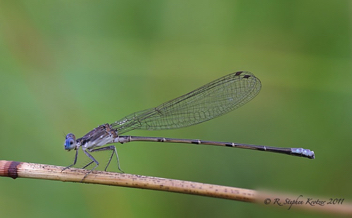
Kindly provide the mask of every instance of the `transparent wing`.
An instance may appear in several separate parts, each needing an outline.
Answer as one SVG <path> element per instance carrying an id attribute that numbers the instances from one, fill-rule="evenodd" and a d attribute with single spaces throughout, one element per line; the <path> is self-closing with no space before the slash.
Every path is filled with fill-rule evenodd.
<path id="1" fill-rule="evenodd" d="M 255 97 L 259 92 L 261 88 L 261 83 L 259 79 L 255 77 L 252 73 L 244 71 L 240 71 L 225 76 L 207 84 L 189 93 L 164 103 L 156 107 L 134 113 L 127 116 L 122 119 L 111 124 L 112 128 L 118 131 L 118 135 L 135 129 L 156 130 L 171 129 L 189 126 L 204 122 L 229 112 L 243 105 Z"/>

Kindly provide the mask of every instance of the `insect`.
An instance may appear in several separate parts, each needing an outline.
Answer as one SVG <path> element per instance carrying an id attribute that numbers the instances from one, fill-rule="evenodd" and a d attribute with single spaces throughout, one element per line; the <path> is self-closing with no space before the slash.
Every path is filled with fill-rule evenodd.
<path id="1" fill-rule="evenodd" d="M 220 142 L 189 139 L 181 139 L 157 137 L 123 136 L 122 134 L 136 129 L 151 130 L 159 130 L 181 128 L 201 123 L 222 115 L 234 110 L 248 102 L 258 94 L 261 88 L 261 81 L 250 72 L 240 71 L 222 77 L 188 93 L 172 100 L 166 102 L 156 107 L 133 113 L 111 124 L 104 124 L 99 126 L 80 138 L 76 139 L 75 135 L 71 133 L 67 134 L 64 146 L 67 151 L 76 150 L 74 163 L 63 170 L 76 165 L 78 153 L 80 146 L 87 157 L 92 161 L 82 168 L 85 168 L 94 163 L 93 171 L 100 164 L 92 155 L 93 152 L 110 150 L 112 152 L 105 170 L 106 171 L 115 153 L 119 170 L 123 172 L 120 167 L 118 155 L 116 148 L 112 143 L 125 143 L 135 141 L 145 141 L 162 142 L 181 143 L 202 144 L 240 148 L 273 152 L 315 159 L 314 151 L 308 149 L 298 148 L 284 148 L 256 145 L 252 145 L 229 142 Z"/>

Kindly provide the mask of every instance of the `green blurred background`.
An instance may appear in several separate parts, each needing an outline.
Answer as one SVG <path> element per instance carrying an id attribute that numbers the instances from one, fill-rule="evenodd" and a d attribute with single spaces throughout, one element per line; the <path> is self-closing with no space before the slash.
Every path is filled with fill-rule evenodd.
<path id="1" fill-rule="evenodd" d="M 101 124 L 115 121 L 133 112 L 152 107 L 190 91 L 204 84 L 234 71 L 244 70 L 253 72 L 262 82 L 262 91 L 254 100 L 237 110 L 220 118 L 189 128 L 167 131 L 132 131 L 132 135 L 192 138 L 285 147 L 302 147 L 314 150 L 317 156 L 315 160 L 261 152 L 212 146 L 136 142 L 117 146 L 123 171 L 130 173 L 253 189 L 263 189 L 308 197 L 343 198 L 347 201 L 352 201 L 351 181 L 352 120 L 351 1 L 272 0 L 172 1 L 28 1 L 0 1 L 0 159 L 66 166 L 73 162 L 74 152 L 67 153 L 63 147 L 65 133 L 73 132 L 79 137 Z M 314 214 L 285 208 L 259 206 L 254 204 L 212 198 L 146 190 L 41 180 L 0 178 L 0 217 L 236 217 L 297 217 L 322 217 Z M 110 155 L 104 152 L 96 156 L 103 166 Z M 81 155 L 77 166 L 83 166 L 88 160 Z M 118 171 L 114 164 L 109 170 Z"/>

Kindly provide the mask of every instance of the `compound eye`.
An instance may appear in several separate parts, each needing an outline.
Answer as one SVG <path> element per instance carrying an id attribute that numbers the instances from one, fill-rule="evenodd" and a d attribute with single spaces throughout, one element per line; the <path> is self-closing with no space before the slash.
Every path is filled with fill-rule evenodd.
<path id="1" fill-rule="evenodd" d="M 65 150 L 71 151 L 70 150 L 75 148 L 76 144 L 75 142 L 75 138 L 74 134 L 70 133 L 66 135 L 65 145 L 64 143 Z"/>

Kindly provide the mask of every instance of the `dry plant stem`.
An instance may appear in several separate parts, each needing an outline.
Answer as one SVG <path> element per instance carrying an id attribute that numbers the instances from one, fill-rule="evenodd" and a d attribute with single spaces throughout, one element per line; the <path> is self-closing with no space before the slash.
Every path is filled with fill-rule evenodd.
<path id="1" fill-rule="evenodd" d="M 63 168 L 58 166 L 21 162 L 6 161 L 0 161 L 0 176 L 6 176 L 14 178 L 20 177 L 25 178 L 32 178 L 63 181 L 68 182 L 77 182 L 108 185 L 129 187 L 174 192 L 198 195 L 228 199 L 248 202 L 252 202 L 256 199 L 254 197 L 255 191 L 251 190 L 215 185 L 186 181 L 154 177 L 137 175 L 123 173 L 119 173 L 99 171 L 93 171 L 82 181 L 83 178 L 89 170 L 73 168 L 67 169 L 62 172 Z"/>
<path id="2" fill-rule="evenodd" d="M 86 183 L 128 187 L 181 193 L 213 197 L 262 204 L 264 204 L 268 198 L 273 202 L 276 198 L 285 199 L 296 199 L 298 195 L 291 195 L 266 192 L 216 185 L 194 182 L 154 177 L 137 175 L 122 173 L 118 173 L 98 171 L 93 171 L 82 181 L 88 170 L 72 168 L 64 170 L 62 173 L 63 167 L 58 166 L 20 162 L 0 160 L 0 176 L 14 178 L 32 178 L 63 181 L 66 182 L 79 182 Z M 352 216 L 352 205 L 346 201 L 341 205 L 331 205 L 327 204 L 323 206 L 313 206 L 305 204 L 295 204 L 291 207 L 296 209 L 316 211 L 322 213 L 338 214 Z M 272 208 L 282 208 L 287 210 L 290 205 L 279 206 L 272 203 Z M 311 196 L 308 196 L 312 198 L 318 199 Z"/>

